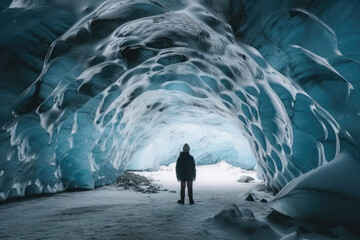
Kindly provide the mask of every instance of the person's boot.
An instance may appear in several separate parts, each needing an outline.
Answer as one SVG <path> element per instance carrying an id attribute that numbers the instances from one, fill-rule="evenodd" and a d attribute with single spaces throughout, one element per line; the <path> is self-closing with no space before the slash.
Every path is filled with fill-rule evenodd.
<path id="1" fill-rule="evenodd" d="M 179 204 L 184 204 L 185 194 L 185 189 L 181 189 L 180 193 L 181 199 L 177 201 Z"/>
<path id="2" fill-rule="evenodd" d="M 193 205 L 195 203 L 193 199 L 193 192 L 192 188 L 190 188 L 192 189 L 188 188 L 189 203 L 191 205 Z"/>

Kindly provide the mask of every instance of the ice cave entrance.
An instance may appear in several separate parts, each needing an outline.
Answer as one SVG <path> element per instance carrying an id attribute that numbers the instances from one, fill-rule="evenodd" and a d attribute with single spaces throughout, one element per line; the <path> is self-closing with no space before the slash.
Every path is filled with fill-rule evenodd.
<path id="1" fill-rule="evenodd" d="M 126 169 L 139 171 L 144 170 L 152 171 L 157 170 L 163 165 L 168 166 L 175 163 L 184 143 L 188 143 L 191 148 L 190 152 L 196 160 L 196 166 L 218 164 L 216 163 L 224 162 L 235 167 L 239 167 L 246 170 L 251 170 L 255 168 L 256 160 L 248 141 L 242 134 L 236 126 L 229 124 L 210 125 L 189 123 L 174 123 L 167 126 L 161 131 L 156 132 L 141 149 L 137 150 L 133 156 Z"/>

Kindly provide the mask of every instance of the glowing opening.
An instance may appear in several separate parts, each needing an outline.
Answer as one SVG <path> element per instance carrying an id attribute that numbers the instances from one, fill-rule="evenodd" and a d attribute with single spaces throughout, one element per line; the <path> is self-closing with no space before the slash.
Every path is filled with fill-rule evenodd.
<path id="1" fill-rule="evenodd" d="M 127 168 L 130 170 L 156 170 L 162 165 L 168 165 L 176 161 L 184 143 L 188 143 L 191 148 L 190 152 L 194 157 L 197 165 L 206 165 L 213 164 L 224 161 L 234 166 L 240 167 L 244 169 L 253 169 L 257 163 L 248 142 L 242 134 L 233 126 L 226 124 L 226 128 L 223 126 L 213 126 L 197 124 L 179 123 L 175 123 L 165 128 L 167 129 L 156 133 L 143 148 L 138 150 L 133 156 Z"/>

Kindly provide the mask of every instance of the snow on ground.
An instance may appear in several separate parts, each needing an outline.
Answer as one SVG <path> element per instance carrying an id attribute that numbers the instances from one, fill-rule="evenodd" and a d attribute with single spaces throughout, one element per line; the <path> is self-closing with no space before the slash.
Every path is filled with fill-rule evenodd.
<path id="1" fill-rule="evenodd" d="M 0 205 L 0 239 L 169 239 L 281 239 L 331 239 L 338 236 L 342 239 L 355 239 L 340 227 L 333 229 L 322 229 L 315 233 L 299 226 L 296 221 L 274 213 L 262 199 L 270 200 L 272 195 L 263 191 L 257 191 L 264 188 L 263 184 L 256 176 L 256 172 L 248 171 L 221 162 L 217 164 L 197 167 L 197 178 L 194 184 L 194 195 L 195 205 L 188 205 L 187 198 L 185 206 L 175 203 L 179 198 L 179 184 L 176 180 L 173 164 L 169 166 L 162 166 L 159 171 L 149 172 L 135 172 L 154 180 L 155 183 L 161 185 L 164 191 L 154 194 L 146 194 L 123 189 L 113 185 L 103 187 L 90 191 L 67 192 L 58 194 L 24 199 L 10 202 Z M 239 177 L 246 175 L 256 179 L 248 183 L 238 182 Z M 256 201 L 244 200 L 250 192 Z"/>

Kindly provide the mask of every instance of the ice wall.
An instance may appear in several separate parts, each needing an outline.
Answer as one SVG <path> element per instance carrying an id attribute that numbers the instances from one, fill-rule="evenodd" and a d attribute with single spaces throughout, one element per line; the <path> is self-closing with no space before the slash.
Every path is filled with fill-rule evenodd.
<path id="1" fill-rule="evenodd" d="M 231 17 L 234 34 L 240 40 L 256 48 L 266 61 L 270 65 L 294 84 L 295 88 L 300 89 L 315 101 L 315 105 L 326 111 L 327 119 L 333 119 L 333 130 L 329 131 L 328 122 L 319 118 L 313 108 L 299 99 L 291 102 L 283 102 L 292 127 L 293 139 L 291 150 L 287 162 L 295 165 L 296 169 L 301 171 L 298 177 L 288 183 L 272 202 L 272 207 L 288 215 L 298 218 L 308 219 L 332 225 L 340 223 L 357 231 L 360 220 L 360 188 L 353 186 L 360 182 L 359 172 L 360 168 L 359 147 L 360 139 L 358 123 L 360 119 L 359 88 L 359 56 L 360 30 L 359 15 L 360 3 L 356 1 L 233 1 L 232 13 Z M 312 164 L 320 155 L 325 161 L 317 166 Z M 273 88 L 280 98 L 288 93 Z"/>
<path id="2" fill-rule="evenodd" d="M 298 177 L 321 168 L 345 152 L 358 162 L 359 129 L 356 124 L 359 119 L 359 54 L 358 1 L 228 1 L 221 4 L 215 1 L 66 1 L 13 1 L 7 10 L 1 11 L 0 46 L 6 54 L 1 55 L 2 86 L 1 90 L 0 177 L 0 199 L 31 194 L 61 191 L 67 188 L 91 188 L 112 182 L 126 168 L 156 168 L 159 164 L 174 161 L 183 141 L 191 142 L 198 161 L 204 163 L 214 162 L 224 159 L 247 168 L 255 166 L 243 136 L 248 139 L 266 184 L 276 192 Z M 348 192 L 350 198 L 359 199 L 357 193 Z"/>

